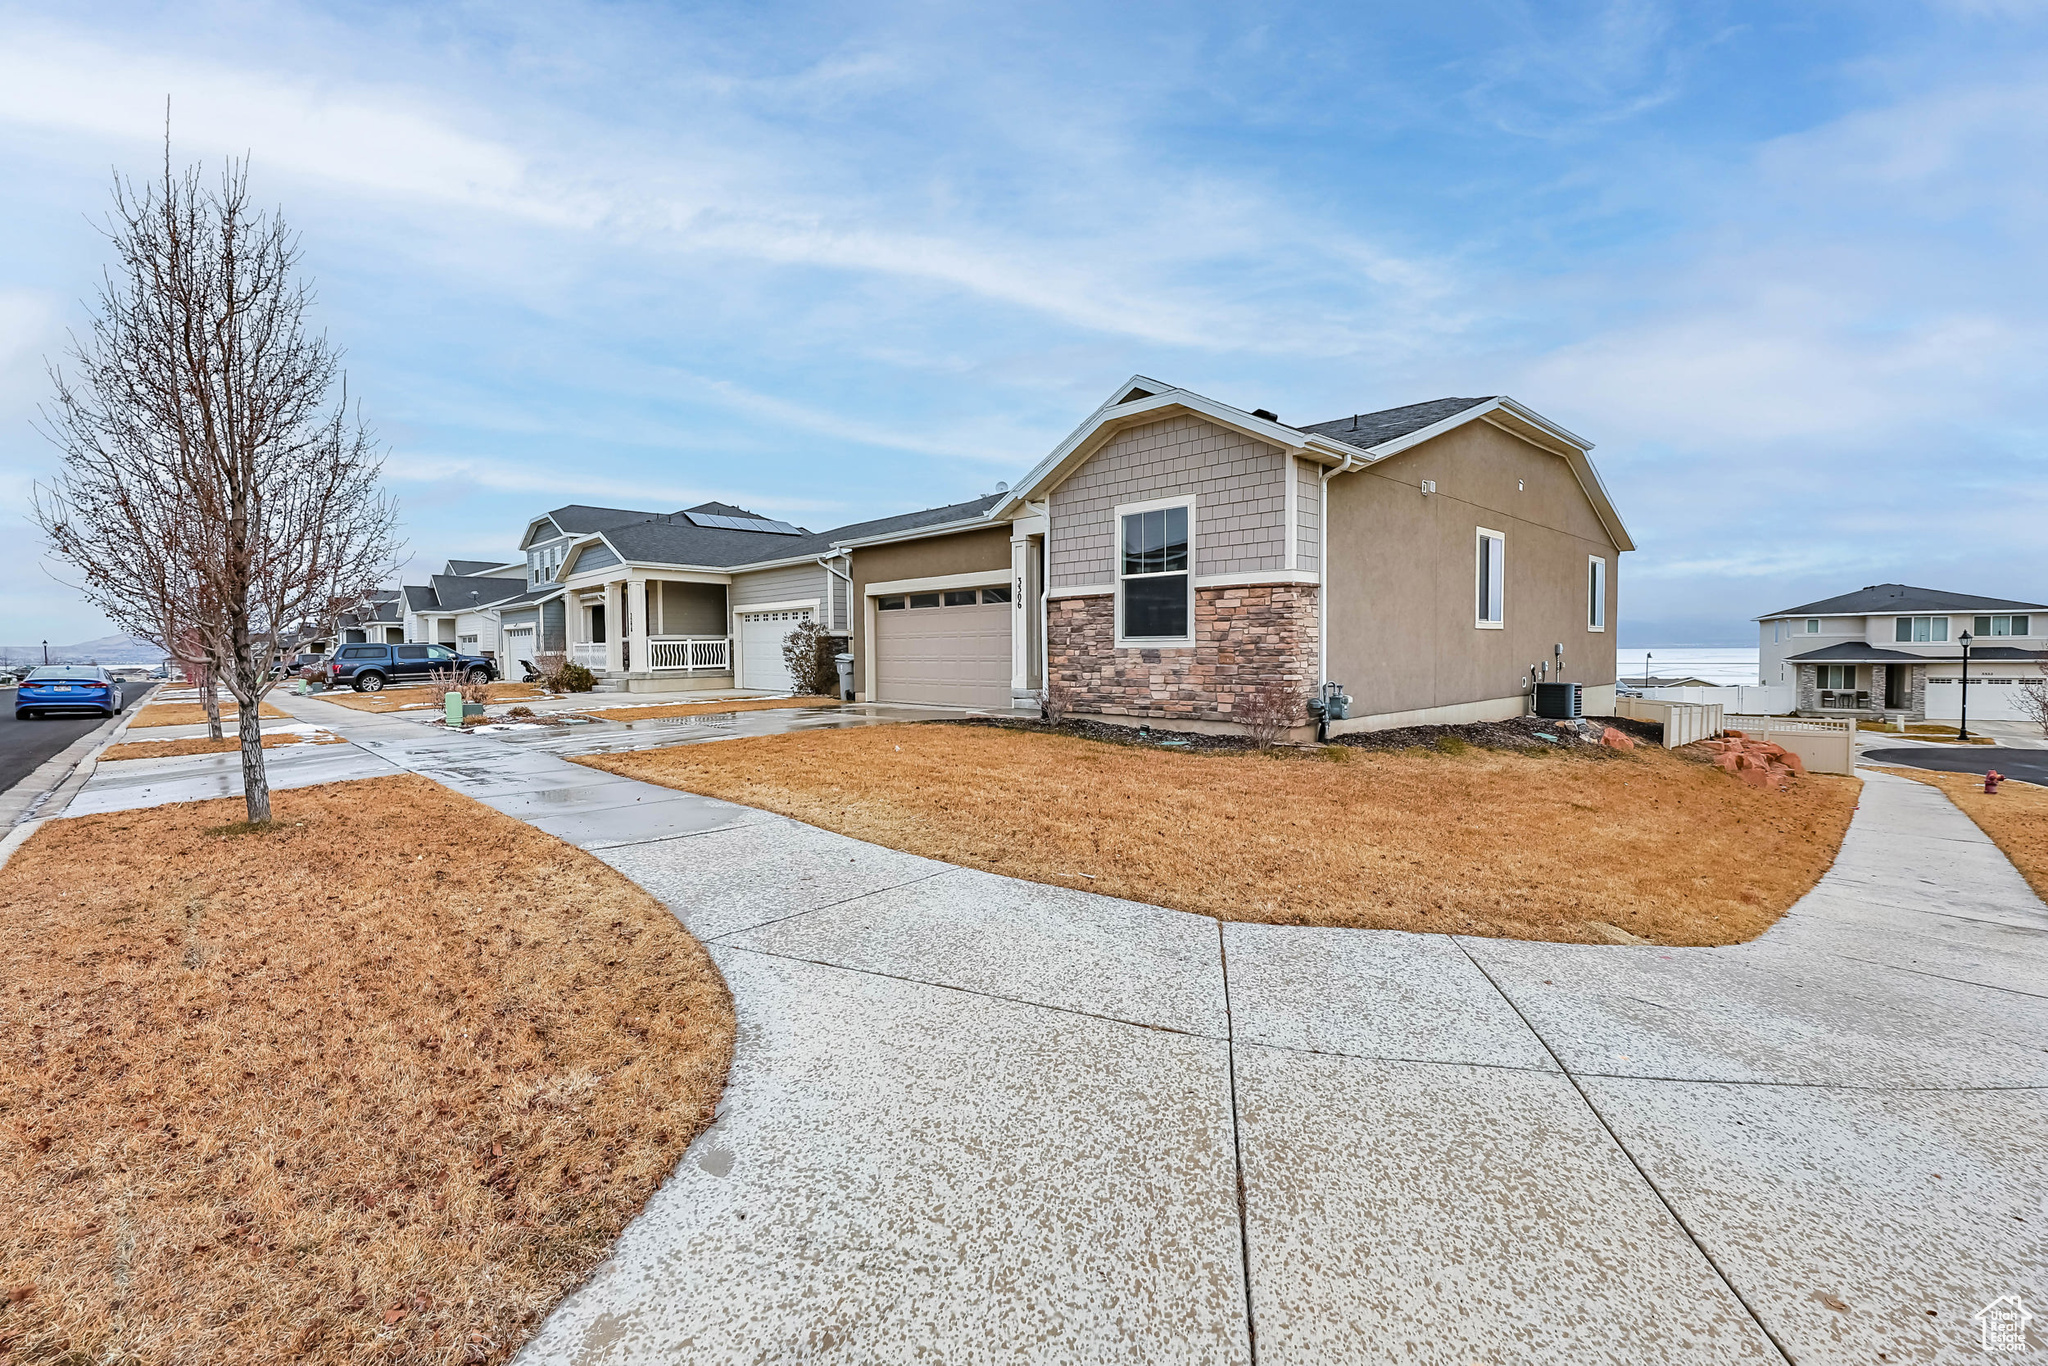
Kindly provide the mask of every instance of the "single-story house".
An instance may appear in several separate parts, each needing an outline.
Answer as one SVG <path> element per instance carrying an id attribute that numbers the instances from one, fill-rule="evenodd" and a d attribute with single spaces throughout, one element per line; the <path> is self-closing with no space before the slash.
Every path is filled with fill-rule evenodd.
<path id="1" fill-rule="evenodd" d="M 1527 711 L 1533 680 L 1581 682 L 1588 713 L 1611 712 L 1616 678 L 1614 621 L 1619 554 L 1635 548 L 1589 459 L 1590 444 L 1506 396 L 1443 399 L 1298 426 L 1135 375 L 984 513 L 964 504 L 952 519 L 832 538 L 851 555 L 855 668 L 861 697 L 884 702 L 1030 708 L 1048 682 L 1066 689 L 1075 712 L 1113 721 L 1230 730 L 1237 697 L 1274 681 L 1305 699 L 1327 682 L 1341 685 L 1354 704 L 1332 732 L 1507 718 Z"/>
<path id="2" fill-rule="evenodd" d="M 500 657 L 496 620 L 492 609 L 525 590 L 524 567 L 521 563 L 460 559 L 452 559 L 424 585 L 404 585 L 405 640 L 418 643 L 445 644 L 463 653 Z"/>
<path id="3" fill-rule="evenodd" d="M 1866 586 L 1860 590 L 1760 616 L 1759 656 L 1761 681 L 1793 685 L 1799 713 L 1818 716 L 1904 716 L 1910 719 L 1957 720 L 1963 709 L 1963 635 L 1968 634 L 1971 719 L 2021 719 L 2012 689 L 2040 680 L 2048 636 L 2048 606 L 2011 599 L 1990 598 L 1892 583 Z"/>

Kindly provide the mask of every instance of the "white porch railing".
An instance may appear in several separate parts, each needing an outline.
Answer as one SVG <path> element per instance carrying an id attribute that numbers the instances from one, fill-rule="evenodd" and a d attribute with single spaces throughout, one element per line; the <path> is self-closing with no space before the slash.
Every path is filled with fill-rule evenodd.
<path id="1" fill-rule="evenodd" d="M 602 642 L 575 642 L 570 645 L 570 657 L 572 662 L 594 670 L 600 670 L 606 667 L 606 644 Z"/>
<path id="2" fill-rule="evenodd" d="M 646 640 L 647 668 L 652 671 L 729 671 L 731 666 L 730 638 L 652 637 Z"/>

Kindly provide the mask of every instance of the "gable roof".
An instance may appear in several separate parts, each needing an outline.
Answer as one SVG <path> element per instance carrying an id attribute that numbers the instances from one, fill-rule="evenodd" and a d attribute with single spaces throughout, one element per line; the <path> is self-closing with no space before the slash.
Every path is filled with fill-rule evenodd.
<path id="1" fill-rule="evenodd" d="M 1618 550 L 1636 549 L 1588 455 L 1593 445 L 1506 395 L 1477 398 L 1444 398 L 1298 427 L 1285 425 L 1267 410 L 1246 411 L 1139 375 L 1118 386 L 1114 395 L 1059 444 L 992 513 L 998 517 L 1046 495 L 1120 431 L 1184 411 L 1342 473 L 1363 468 L 1472 421 L 1483 421 L 1567 461 Z"/>
<path id="2" fill-rule="evenodd" d="M 1766 621 L 1784 617 L 1836 615 L 1894 615 L 1930 612 L 2048 612 L 2048 605 L 1981 597 L 1894 583 L 1868 586 L 1850 593 L 1762 615 L 1754 620 Z"/>
<path id="3" fill-rule="evenodd" d="M 506 560 L 485 560 L 451 559 L 447 561 L 445 573 L 455 575 L 479 575 L 488 570 L 501 567 L 513 562 Z"/>
<path id="4" fill-rule="evenodd" d="M 407 610 L 414 613 L 461 612 L 492 605 L 521 593 L 527 586 L 519 579 L 437 574 L 425 585 L 404 585 L 403 590 Z"/>

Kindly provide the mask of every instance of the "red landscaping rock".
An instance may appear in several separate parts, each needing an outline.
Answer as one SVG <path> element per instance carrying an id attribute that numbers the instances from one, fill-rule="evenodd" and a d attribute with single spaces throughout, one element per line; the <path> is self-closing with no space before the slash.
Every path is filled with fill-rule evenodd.
<path id="1" fill-rule="evenodd" d="M 1616 728 L 1606 727 L 1600 740 L 1603 746 L 1623 752 L 1632 752 L 1636 745 L 1635 740 Z"/>

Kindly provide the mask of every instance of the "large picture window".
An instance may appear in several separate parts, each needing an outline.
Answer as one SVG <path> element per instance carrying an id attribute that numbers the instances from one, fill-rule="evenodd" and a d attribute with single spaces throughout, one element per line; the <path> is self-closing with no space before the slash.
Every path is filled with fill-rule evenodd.
<path id="1" fill-rule="evenodd" d="M 1127 512 L 1121 516 L 1119 637 L 1130 640 L 1182 641 L 1191 637 L 1190 509 L 1186 504 Z"/>
<path id="2" fill-rule="evenodd" d="M 1504 534 L 1480 527 L 1477 532 L 1476 563 L 1476 625 L 1483 628 L 1498 628 L 1504 625 Z"/>

